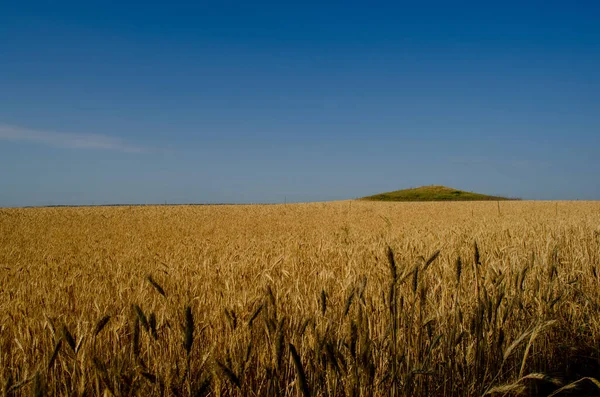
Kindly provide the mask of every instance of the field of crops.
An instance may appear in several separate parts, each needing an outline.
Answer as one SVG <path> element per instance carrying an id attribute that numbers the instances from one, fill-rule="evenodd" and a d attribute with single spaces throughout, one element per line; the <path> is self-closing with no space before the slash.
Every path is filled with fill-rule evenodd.
<path id="1" fill-rule="evenodd" d="M 206 396 L 368 396 L 595 395 L 599 395 L 600 354 L 600 202 L 485 202 L 395 203 L 348 201 L 328 203 L 232 206 L 167 206 L 0 209 L 0 379 L 4 395 Z"/>

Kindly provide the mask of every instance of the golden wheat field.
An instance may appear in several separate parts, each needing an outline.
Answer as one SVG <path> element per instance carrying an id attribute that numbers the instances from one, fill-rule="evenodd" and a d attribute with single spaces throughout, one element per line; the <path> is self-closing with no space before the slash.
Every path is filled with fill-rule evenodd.
<path id="1" fill-rule="evenodd" d="M 598 395 L 600 371 L 600 202 L 547 202 L 391 203 L 345 201 L 339 202 L 281 205 L 101 207 L 0 209 L 0 376 L 4 395 L 147 396 L 468 396 L 497 395 Z"/>

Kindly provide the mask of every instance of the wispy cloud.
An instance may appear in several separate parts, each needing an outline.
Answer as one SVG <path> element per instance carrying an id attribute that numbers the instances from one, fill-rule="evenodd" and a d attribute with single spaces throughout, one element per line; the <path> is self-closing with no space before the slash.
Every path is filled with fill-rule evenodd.
<path id="1" fill-rule="evenodd" d="M 144 147 L 131 144 L 126 142 L 119 138 L 98 134 L 68 133 L 43 130 L 38 130 L 0 124 L 0 140 L 16 142 L 28 142 L 57 147 L 77 149 L 110 150 L 131 153 L 147 152 L 150 149 Z"/>

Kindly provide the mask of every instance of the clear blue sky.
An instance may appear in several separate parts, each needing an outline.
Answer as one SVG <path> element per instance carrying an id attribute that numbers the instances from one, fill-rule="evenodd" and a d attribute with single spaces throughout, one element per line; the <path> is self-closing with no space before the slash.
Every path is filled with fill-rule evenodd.
<path id="1" fill-rule="evenodd" d="M 0 2 L 0 206 L 67 204 L 314 201 L 344 199 L 420 185 L 442 184 L 461 189 L 532 199 L 600 199 L 600 1 L 351 2 L 183 2 L 29 1 Z"/>

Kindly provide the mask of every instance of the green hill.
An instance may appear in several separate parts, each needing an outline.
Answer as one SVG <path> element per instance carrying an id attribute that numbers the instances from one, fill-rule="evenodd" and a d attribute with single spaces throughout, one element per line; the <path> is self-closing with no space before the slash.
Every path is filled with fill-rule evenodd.
<path id="1" fill-rule="evenodd" d="M 443 186 L 437 186 L 434 185 L 382 193 L 362 198 L 360 200 L 383 201 L 460 201 L 509 200 L 508 198 L 502 197 L 492 196 L 476 193 L 463 191 Z"/>

